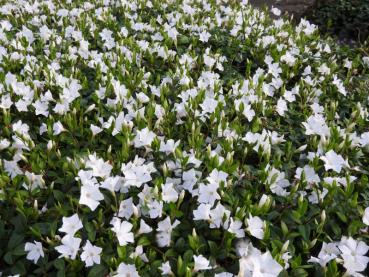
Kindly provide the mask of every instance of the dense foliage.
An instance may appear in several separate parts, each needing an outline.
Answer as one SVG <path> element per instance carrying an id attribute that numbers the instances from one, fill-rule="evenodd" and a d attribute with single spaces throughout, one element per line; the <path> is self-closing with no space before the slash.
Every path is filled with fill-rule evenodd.
<path id="1" fill-rule="evenodd" d="M 318 0 L 316 6 L 305 13 L 308 19 L 319 25 L 320 29 L 324 32 L 337 36 L 342 39 L 352 39 L 358 41 L 363 42 L 369 38 L 369 0 Z"/>
<path id="2" fill-rule="evenodd" d="M 368 89 L 369 57 L 341 50 L 334 42 L 320 39 L 316 26 L 302 20 L 295 28 L 286 18 L 271 19 L 268 15 L 249 6 L 246 1 L 194 0 L 164 0 L 28 1 L 17 0 L 4 3 L 0 8 L 0 268 L 3 276 L 238 276 L 340 276 L 345 273 L 352 276 L 368 276 L 369 200 L 368 179 L 369 157 Z M 277 18 L 281 11 L 272 9 Z"/>

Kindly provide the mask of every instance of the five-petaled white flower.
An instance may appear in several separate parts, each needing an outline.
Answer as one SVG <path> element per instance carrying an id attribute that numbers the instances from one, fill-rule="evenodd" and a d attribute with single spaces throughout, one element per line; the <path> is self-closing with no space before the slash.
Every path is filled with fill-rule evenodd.
<path id="1" fill-rule="evenodd" d="M 103 194 L 100 192 L 98 184 L 86 184 L 88 185 L 83 185 L 81 188 L 81 194 L 80 198 L 79 203 L 87 206 L 93 211 L 96 209 L 99 204 L 99 201 L 103 200 L 104 198 Z"/>
<path id="2" fill-rule="evenodd" d="M 212 268 L 208 259 L 207 259 L 202 255 L 200 255 L 196 256 L 195 254 L 194 259 L 195 264 L 194 266 L 194 270 L 195 272 L 203 270 L 207 270 Z"/>
<path id="3" fill-rule="evenodd" d="M 114 217 L 111 223 L 113 225 L 112 230 L 116 235 L 118 239 L 119 243 L 119 245 L 123 246 L 134 242 L 134 236 L 132 232 L 131 231 L 133 227 L 133 225 L 127 221 L 122 221 L 118 218 Z"/>
<path id="4" fill-rule="evenodd" d="M 325 165 L 324 163 L 325 168 L 327 171 L 332 169 L 334 171 L 338 173 L 340 173 L 342 168 L 344 167 L 348 167 L 348 162 L 344 160 L 342 156 L 337 154 L 335 151 L 331 150 L 330 150 L 323 156 L 319 158 L 324 161 Z"/>
<path id="5" fill-rule="evenodd" d="M 44 253 L 41 242 L 35 241 L 34 242 L 34 243 L 27 242 L 24 249 L 28 252 L 26 257 L 27 259 L 32 261 L 36 264 L 40 257 L 44 257 Z"/>
<path id="6" fill-rule="evenodd" d="M 79 238 L 74 237 L 70 235 L 66 235 L 62 238 L 61 242 L 62 244 L 54 248 L 61 254 L 60 257 L 64 257 L 69 258 L 73 260 L 75 259 L 80 247 L 81 239 Z"/>
<path id="7" fill-rule="evenodd" d="M 102 248 L 95 246 L 90 243 L 91 242 L 87 240 L 86 244 L 83 248 L 83 251 L 81 255 L 81 260 L 85 262 L 87 268 L 93 265 L 94 264 L 100 264 L 100 255 L 102 251 Z"/>
<path id="8" fill-rule="evenodd" d="M 66 233 L 68 235 L 74 236 L 75 233 L 82 228 L 83 228 L 82 222 L 79 218 L 77 214 L 75 214 L 69 217 L 63 217 L 62 220 L 63 224 L 59 231 L 62 232 Z"/>
<path id="9" fill-rule="evenodd" d="M 247 229 L 250 233 L 253 236 L 259 239 L 263 239 L 264 237 L 264 227 L 265 223 L 262 221 L 260 217 L 256 216 L 254 216 L 254 217 L 250 215 L 246 220 L 248 226 Z"/>

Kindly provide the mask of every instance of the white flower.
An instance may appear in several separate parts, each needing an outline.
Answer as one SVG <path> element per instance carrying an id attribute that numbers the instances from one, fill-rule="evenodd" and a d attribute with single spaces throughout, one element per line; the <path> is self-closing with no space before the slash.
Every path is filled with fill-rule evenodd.
<path id="1" fill-rule="evenodd" d="M 246 105 L 244 108 L 243 112 L 242 112 L 245 117 L 246 117 L 249 122 L 251 122 L 255 115 L 255 111 L 252 109 L 251 105 Z"/>
<path id="2" fill-rule="evenodd" d="M 317 175 L 312 167 L 308 165 L 305 165 L 304 168 L 300 168 L 300 167 L 296 169 L 296 173 L 295 178 L 299 179 L 301 178 L 301 174 L 304 173 L 305 177 L 305 180 L 309 183 L 319 183 L 320 181 L 319 175 Z"/>
<path id="3" fill-rule="evenodd" d="M 112 165 L 107 162 L 106 162 L 101 158 L 97 158 L 96 153 L 92 154 L 94 155 L 90 155 L 89 154 L 88 159 L 86 162 L 86 167 L 92 169 L 92 172 L 93 176 L 98 177 L 106 178 L 110 176 L 111 171 L 113 167 Z"/>
<path id="4" fill-rule="evenodd" d="M 318 69 L 318 72 L 322 74 L 323 75 L 329 75 L 330 73 L 330 68 L 328 67 L 327 66 L 324 62 Z"/>
<path id="5" fill-rule="evenodd" d="M 167 23 L 164 27 L 167 33 L 168 37 L 175 41 L 177 40 L 177 37 L 179 33 L 178 32 L 176 28 L 174 27 L 170 27 Z"/>
<path id="6" fill-rule="evenodd" d="M 280 116 L 284 116 L 285 112 L 288 110 L 287 103 L 286 101 L 280 98 L 277 103 L 277 105 L 276 109 L 278 113 Z"/>
<path id="7" fill-rule="evenodd" d="M 347 92 L 344 86 L 342 81 L 339 79 L 338 79 L 337 75 L 335 75 L 333 76 L 334 80 L 332 82 L 337 88 L 338 92 L 339 92 L 345 96 L 346 96 Z"/>
<path id="8" fill-rule="evenodd" d="M 114 193 L 114 192 L 119 190 L 122 177 L 118 176 L 113 176 L 115 177 L 109 177 L 105 179 L 105 180 L 101 182 L 101 186 L 100 187 L 108 190 Z"/>
<path id="9" fill-rule="evenodd" d="M 0 139 L 0 151 L 5 149 L 9 147 L 10 145 L 10 141 L 6 139 L 2 139 L 1 141 Z"/>
<path id="10" fill-rule="evenodd" d="M 181 223 L 177 220 L 176 219 L 172 225 L 171 222 L 169 215 L 168 217 L 158 223 L 158 228 L 155 230 L 159 233 L 156 234 L 156 240 L 159 246 L 161 247 L 165 247 L 170 245 L 171 239 L 171 234 L 173 229 Z"/>
<path id="11" fill-rule="evenodd" d="M 76 238 L 70 235 L 66 235 L 62 238 L 61 243 L 63 244 L 56 247 L 54 248 L 61 254 L 60 257 L 64 257 L 69 258 L 73 260 L 75 259 L 80 246 L 81 240 L 80 238 Z"/>
<path id="12" fill-rule="evenodd" d="M 136 136 L 133 142 L 134 142 L 134 146 L 137 148 L 139 148 L 143 146 L 150 147 L 152 142 L 156 136 L 155 134 L 146 127 L 146 128 L 143 129 L 138 131 L 137 132 Z"/>
<path id="13" fill-rule="evenodd" d="M 238 240 L 236 244 L 236 251 L 239 257 L 245 257 L 253 255 L 261 255 L 261 251 L 254 247 L 250 241 L 251 240 L 245 239 L 240 239 L 242 240 Z"/>
<path id="14" fill-rule="evenodd" d="M 162 200 L 167 203 L 172 202 L 176 202 L 178 199 L 178 192 L 174 189 L 174 185 L 171 183 L 167 183 L 163 185 L 162 186 Z"/>
<path id="15" fill-rule="evenodd" d="M 27 242 L 25 245 L 25 251 L 27 251 L 28 252 L 26 257 L 27 259 L 32 261 L 36 264 L 40 257 L 44 257 L 44 253 L 43 251 L 41 242 L 35 241 L 34 242 L 34 243 Z"/>
<path id="16" fill-rule="evenodd" d="M 363 223 L 369 226 L 369 207 L 367 207 L 364 212 L 364 214 L 362 218 Z"/>
<path id="17" fill-rule="evenodd" d="M 211 183 L 206 185 L 202 183 L 201 183 L 199 187 L 199 193 L 198 202 L 201 203 L 210 204 L 211 206 L 215 204 L 214 203 L 215 201 L 220 199 L 220 195 L 217 192 L 218 186 L 219 185 L 215 183 Z"/>
<path id="18" fill-rule="evenodd" d="M 65 129 L 59 120 L 58 122 L 54 123 L 53 126 L 53 135 L 58 135 L 62 132 L 66 130 Z"/>
<path id="19" fill-rule="evenodd" d="M 94 264 L 100 264 L 100 253 L 102 252 L 102 248 L 95 246 L 94 246 L 87 240 L 86 244 L 83 248 L 83 251 L 81 255 L 81 260 L 85 262 L 87 268 L 93 265 Z"/>
<path id="20" fill-rule="evenodd" d="M 146 263 L 149 262 L 147 257 L 145 253 L 144 252 L 143 246 L 142 245 L 138 245 L 135 249 L 135 251 L 131 253 L 129 257 L 132 259 L 136 259 L 137 257 L 139 258 Z"/>
<path id="21" fill-rule="evenodd" d="M 79 203 L 87 206 L 93 211 L 98 207 L 99 203 L 99 201 L 103 200 L 104 198 L 103 194 L 100 192 L 98 184 L 89 184 L 85 185 L 82 185 L 81 190 L 81 194 L 80 198 Z"/>
<path id="22" fill-rule="evenodd" d="M 117 270 L 117 273 L 112 277 L 140 277 L 138 273 L 134 264 L 126 264 L 122 262 L 119 266 Z"/>
<path id="23" fill-rule="evenodd" d="M 210 224 L 210 228 L 218 228 L 221 226 L 222 226 L 226 229 L 228 228 L 229 224 L 230 211 L 226 209 L 223 205 L 218 202 L 216 207 L 210 211 L 210 221 L 209 219 Z"/>
<path id="24" fill-rule="evenodd" d="M 362 272 L 366 269 L 369 262 L 369 257 L 365 256 L 369 249 L 368 245 L 362 241 L 357 241 L 350 237 L 342 237 L 341 241 L 339 246 L 338 246 L 341 251 L 341 256 L 343 260 L 343 265 L 347 271 L 351 275 L 357 275 L 358 272 Z"/>
<path id="25" fill-rule="evenodd" d="M 165 143 L 166 142 L 162 141 L 161 140 L 160 147 L 159 151 L 164 152 L 167 154 L 173 153 L 178 146 L 180 142 L 179 140 L 175 142 L 172 138 Z"/>
<path id="26" fill-rule="evenodd" d="M 102 132 L 103 129 L 93 124 L 91 124 L 90 128 L 92 132 L 93 136 L 95 136 L 101 132 Z"/>
<path id="27" fill-rule="evenodd" d="M 14 132 L 20 135 L 26 139 L 30 139 L 29 130 L 29 126 L 25 123 L 24 123 L 20 120 L 19 120 L 11 126 Z"/>
<path id="28" fill-rule="evenodd" d="M 231 233 L 236 234 L 234 235 L 238 238 L 242 238 L 245 237 L 245 233 L 242 227 L 242 222 L 239 220 L 233 220 L 233 218 L 230 218 L 230 224 L 228 230 Z"/>
<path id="29" fill-rule="evenodd" d="M 369 66 L 369 57 L 363 57 L 362 60 L 365 66 L 366 65 L 368 68 Z"/>
<path id="30" fill-rule="evenodd" d="M 283 269 L 281 265 L 274 260 L 269 251 L 265 253 L 261 254 L 255 253 L 245 257 L 241 258 L 240 263 L 240 271 L 239 276 L 245 276 L 272 277 L 277 277 Z"/>
<path id="31" fill-rule="evenodd" d="M 131 197 L 121 202 L 120 205 L 119 209 L 118 214 L 119 217 L 123 217 L 127 219 L 127 220 L 130 219 L 134 212 L 134 209 L 133 198 Z"/>
<path id="32" fill-rule="evenodd" d="M 285 177 L 285 173 L 278 170 L 273 167 L 272 167 L 268 173 L 267 183 L 270 185 L 270 188 L 272 192 L 280 196 L 285 196 L 289 194 L 286 190 L 285 188 L 289 187 L 290 186 L 290 182 Z"/>
<path id="33" fill-rule="evenodd" d="M 197 255 L 199 256 L 194 255 L 194 262 L 195 260 L 194 270 L 195 272 L 203 270 L 207 270 L 213 268 L 210 265 L 209 259 L 208 261 L 203 255 Z"/>
<path id="34" fill-rule="evenodd" d="M 321 250 L 318 255 L 318 257 L 312 257 L 307 261 L 310 262 L 314 263 L 318 263 L 323 267 L 324 267 L 332 260 L 337 258 L 340 253 L 340 252 L 338 248 L 338 243 L 335 242 L 326 244 L 328 243 L 323 242 L 323 244 Z"/>
<path id="35" fill-rule="evenodd" d="M 362 147 L 364 147 L 368 145 L 369 145 L 369 132 L 364 132 L 366 133 L 362 133 L 360 137 L 359 143 L 360 143 Z M 0 148 L 1 150 L 1 146 Z"/>
<path id="36" fill-rule="evenodd" d="M 172 274 L 171 267 L 169 261 L 168 261 L 164 263 L 162 263 L 162 264 L 159 268 L 160 271 L 161 269 L 162 275 L 168 275 Z"/>
<path id="37" fill-rule="evenodd" d="M 247 220 L 246 218 L 247 225 L 248 225 L 247 229 L 250 233 L 253 236 L 259 239 L 263 239 L 264 237 L 264 222 L 258 216 L 252 217 L 251 214 Z"/>
<path id="38" fill-rule="evenodd" d="M 206 43 L 207 41 L 208 43 L 208 41 L 211 36 L 209 32 L 205 31 L 204 31 L 200 33 L 199 34 L 199 40 Z"/>
<path id="39" fill-rule="evenodd" d="M 319 114 L 314 114 L 307 119 L 307 122 L 303 122 L 302 124 L 303 124 L 306 130 L 305 134 L 308 135 L 319 135 L 325 137 L 329 137 L 330 133 L 330 129 L 327 125 L 323 116 Z"/>
<path id="40" fill-rule="evenodd" d="M 197 209 L 193 210 L 194 220 L 210 220 L 210 212 L 212 205 L 208 204 L 203 204 L 203 203 L 199 205 Z"/>
<path id="41" fill-rule="evenodd" d="M 126 166 L 122 166 L 122 171 L 124 175 L 124 179 L 125 183 L 124 186 L 128 187 L 131 186 L 140 187 L 144 184 L 152 180 L 150 173 L 152 173 L 151 172 L 148 166 L 144 165 L 138 165 L 140 166 L 132 165 L 128 165 Z"/>
<path id="42" fill-rule="evenodd" d="M 69 217 L 64 217 L 62 218 L 63 224 L 61 228 L 60 227 L 59 232 L 63 232 L 67 234 L 67 235 L 74 236 L 75 233 L 82 228 L 83 228 L 82 222 L 79 218 L 77 214 L 75 214 Z"/>
<path id="43" fill-rule="evenodd" d="M 274 15 L 279 16 L 281 15 L 281 10 L 280 10 L 277 8 L 273 7 L 271 10 L 271 11 Z"/>
<path id="44" fill-rule="evenodd" d="M 327 170 L 327 171 L 331 169 L 336 172 L 339 173 L 341 172 L 342 167 L 348 167 L 348 165 L 347 161 L 344 160 L 342 156 L 337 154 L 335 151 L 331 150 L 330 150 L 323 156 L 319 158 L 324 161 L 325 170 Z"/>
<path id="45" fill-rule="evenodd" d="M 219 185 L 222 182 L 226 183 L 226 178 L 227 180 L 228 175 L 227 173 L 222 171 L 218 171 L 217 169 L 213 169 L 209 176 L 207 178 L 208 182 L 211 183 L 215 183 Z"/>
<path id="46" fill-rule="evenodd" d="M 281 61 L 285 62 L 286 64 L 290 66 L 294 66 L 296 62 L 297 59 L 289 52 L 287 50 L 286 54 L 285 54 L 281 57 Z"/>
<path id="47" fill-rule="evenodd" d="M 113 225 L 112 230 L 116 235 L 118 239 L 119 243 L 119 245 L 123 246 L 134 242 L 134 236 L 132 232 L 131 231 L 133 227 L 133 225 L 127 221 L 122 221 L 116 217 L 112 220 L 111 224 Z"/>
<path id="48" fill-rule="evenodd" d="M 3 164 L 5 172 L 13 179 L 17 176 L 23 173 L 18 165 L 17 161 L 12 160 L 12 161 L 3 160 Z"/>
<path id="49" fill-rule="evenodd" d="M 45 182 L 42 175 L 37 175 L 31 172 L 26 171 L 25 175 L 26 175 L 28 181 L 28 185 L 25 185 L 26 188 L 30 190 L 33 190 L 39 188 L 44 188 L 45 186 Z"/>
<path id="50" fill-rule="evenodd" d="M 149 225 L 148 226 L 142 218 L 140 221 L 140 227 L 138 233 L 138 234 L 142 234 L 149 233 L 153 230 Z"/>
<path id="51" fill-rule="evenodd" d="M 218 105 L 218 101 L 215 99 L 207 97 L 208 98 L 205 98 L 202 104 L 199 105 L 201 106 L 203 113 L 202 111 L 202 115 L 204 115 L 213 113 Z"/>

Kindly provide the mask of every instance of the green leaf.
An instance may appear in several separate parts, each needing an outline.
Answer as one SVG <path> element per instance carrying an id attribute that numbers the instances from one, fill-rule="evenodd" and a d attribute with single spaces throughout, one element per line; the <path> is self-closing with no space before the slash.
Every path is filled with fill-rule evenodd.
<path id="1" fill-rule="evenodd" d="M 64 270 L 65 266 L 65 264 L 64 259 L 56 259 L 53 263 L 55 268 L 59 270 L 60 272 L 60 270 Z"/>
<path id="2" fill-rule="evenodd" d="M 24 235 L 15 233 L 13 233 L 10 238 L 7 246 L 9 250 L 13 249 L 19 245 L 19 244 L 23 242 L 24 238 Z"/>
<path id="3" fill-rule="evenodd" d="M 105 276 L 108 272 L 108 270 L 104 265 L 100 264 L 98 265 L 94 265 L 91 269 L 88 274 L 88 277 L 98 277 Z"/>
<path id="4" fill-rule="evenodd" d="M 13 259 L 12 254 L 11 252 L 7 252 L 4 256 L 3 258 L 6 263 L 9 264 L 13 264 Z"/>

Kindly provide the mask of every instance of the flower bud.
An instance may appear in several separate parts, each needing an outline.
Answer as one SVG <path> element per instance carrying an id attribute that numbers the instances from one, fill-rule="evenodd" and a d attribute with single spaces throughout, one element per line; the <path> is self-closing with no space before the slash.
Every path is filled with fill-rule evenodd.
<path id="1" fill-rule="evenodd" d="M 300 153 L 301 152 L 305 150 L 307 148 L 307 144 L 300 146 L 297 150 L 296 148 L 296 152 Z"/>
<path id="2" fill-rule="evenodd" d="M 52 140 L 49 140 L 47 144 L 47 150 L 50 151 L 52 150 L 50 149 L 52 149 L 54 144 Z"/>
<path id="3" fill-rule="evenodd" d="M 182 190 L 179 196 L 179 200 L 177 200 L 181 203 L 183 201 L 185 194 L 185 190 Z"/>
<path id="4" fill-rule="evenodd" d="M 321 214 L 321 219 L 322 223 L 324 223 L 326 219 L 326 213 L 324 209 Z"/>
<path id="5" fill-rule="evenodd" d="M 36 211 L 38 211 L 38 203 L 37 199 L 35 200 L 34 201 L 34 205 L 33 206 Z"/>
<path id="6" fill-rule="evenodd" d="M 193 228 L 192 232 L 192 236 L 195 238 L 197 238 L 197 234 L 195 228 Z"/>
<path id="7" fill-rule="evenodd" d="M 283 253 L 287 251 L 288 249 L 289 244 L 289 240 L 287 240 L 283 245 L 281 251 Z"/>
<path id="8" fill-rule="evenodd" d="M 165 177 L 168 176 L 169 171 L 166 163 L 164 163 L 162 167 L 163 173 L 163 174 Z"/>
<path id="9" fill-rule="evenodd" d="M 258 206 L 260 208 L 261 208 L 270 204 L 270 197 L 264 194 L 263 194 L 259 201 Z"/>
<path id="10" fill-rule="evenodd" d="M 139 216 L 139 211 L 135 205 L 133 205 L 133 214 L 137 219 Z"/>
<path id="11" fill-rule="evenodd" d="M 97 105 L 93 104 L 89 106 L 85 112 L 86 113 L 90 112 L 91 111 L 95 108 L 95 106 Z"/>

